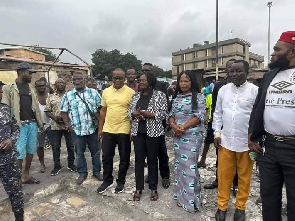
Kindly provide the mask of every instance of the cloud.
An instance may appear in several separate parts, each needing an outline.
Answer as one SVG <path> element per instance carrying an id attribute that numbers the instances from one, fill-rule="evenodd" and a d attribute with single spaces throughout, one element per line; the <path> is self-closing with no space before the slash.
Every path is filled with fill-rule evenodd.
<path id="1" fill-rule="evenodd" d="M 215 1 L 175 0 L 155 0 L 143 1 L 127 0 L 123 1 L 119 0 L 100 1 L 92 0 L 85 1 L 73 0 L 60 0 L 45 1 L 33 0 L 29 1 L 21 0 L 2 1 L 0 6 L 1 20 L 1 41 L 14 43 L 33 44 L 48 46 L 66 47 L 86 60 L 91 63 L 91 54 L 97 49 L 103 48 L 108 50 L 117 49 L 124 53 L 131 52 L 144 62 L 151 62 L 165 69 L 171 69 L 171 56 L 172 52 L 190 47 L 195 43 L 202 43 L 206 40 L 215 43 Z M 233 37 L 238 37 L 248 41 L 252 44 L 251 51 L 267 56 L 268 9 L 266 2 L 254 0 L 224 0 L 219 2 L 219 39 L 223 40 Z M 293 20 L 293 9 L 295 5 L 295 0 L 274 0 L 271 10 L 271 45 L 274 45 L 282 31 L 294 29 Z M 69 54 L 64 54 L 61 59 L 70 62 L 79 62 Z"/>

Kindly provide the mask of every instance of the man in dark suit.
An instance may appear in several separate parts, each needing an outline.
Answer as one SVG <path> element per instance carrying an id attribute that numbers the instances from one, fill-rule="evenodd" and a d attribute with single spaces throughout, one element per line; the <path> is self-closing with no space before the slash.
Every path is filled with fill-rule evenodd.
<path id="1" fill-rule="evenodd" d="M 287 214 L 288 220 L 295 220 L 295 125 L 295 35 L 295 31 L 289 31 L 283 33 L 274 47 L 274 51 L 271 56 L 271 62 L 269 65 L 270 71 L 265 74 L 260 84 L 258 93 L 251 115 L 249 126 L 249 149 L 256 152 L 260 175 L 260 190 L 262 201 L 262 210 L 263 220 L 268 221 L 277 221 L 282 220 L 281 214 L 282 200 L 282 187 L 285 182 L 287 197 Z"/>
<path id="2" fill-rule="evenodd" d="M 161 144 L 158 157 L 159 159 L 159 166 L 160 174 L 162 178 L 162 184 L 165 189 L 169 188 L 170 184 L 170 176 L 169 161 L 169 157 L 168 157 L 166 145 L 165 140 L 165 136 L 161 136 L 162 141 Z M 165 93 L 168 102 L 167 88 L 165 82 L 157 81 L 155 88 L 155 89 Z M 153 74 L 154 69 L 153 65 L 150 63 L 145 63 L 142 68 L 142 72 L 152 72 Z M 166 127 L 166 121 L 163 121 L 164 126 Z"/>

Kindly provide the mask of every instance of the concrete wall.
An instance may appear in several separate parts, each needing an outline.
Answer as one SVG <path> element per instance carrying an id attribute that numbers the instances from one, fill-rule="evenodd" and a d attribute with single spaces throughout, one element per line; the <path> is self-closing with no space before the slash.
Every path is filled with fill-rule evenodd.
<path id="1" fill-rule="evenodd" d="M 17 78 L 17 74 L 16 71 L 0 71 L 0 81 L 1 81 L 6 84 L 10 84 L 14 83 L 16 78 Z"/>
<path id="2" fill-rule="evenodd" d="M 11 49 L 7 51 L 4 51 L 4 55 L 7 56 L 23 58 L 31 58 L 37 61 L 45 61 L 45 55 L 30 51 L 22 49 Z"/>
<path id="3" fill-rule="evenodd" d="M 182 55 L 176 55 L 178 56 L 173 56 L 172 59 L 172 63 L 181 62 L 182 60 Z"/>

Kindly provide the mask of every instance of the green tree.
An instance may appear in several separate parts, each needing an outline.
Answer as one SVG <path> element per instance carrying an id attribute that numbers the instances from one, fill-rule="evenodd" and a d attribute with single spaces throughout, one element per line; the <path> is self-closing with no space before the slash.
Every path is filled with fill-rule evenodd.
<path id="1" fill-rule="evenodd" d="M 172 78 L 172 70 L 169 70 L 165 71 L 165 74 L 167 78 Z"/>
<path id="2" fill-rule="evenodd" d="M 154 66 L 154 71 L 157 77 L 161 77 L 172 78 L 172 70 L 165 71 L 161 68 L 157 66 Z"/>
<path id="3" fill-rule="evenodd" d="M 130 68 L 134 68 L 136 71 L 141 70 L 142 61 L 137 59 L 137 57 L 131 53 L 122 54 L 119 50 L 116 49 L 109 51 L 102 49 L 97 49 L 92 55 L 92 61 L 94 65 L 92 67 L 93 72 L 94 76 L 96 76 L 100 78 L 104 78 L 106 76 L 110 76 L 111 72 L 116 68 L 120 68 L 124 70 L 125 71 Z"/>
<path id="4" fill-rule="evenodd" d="M 40 48 L 35 47 L 31 48 L 32 50 L 44 53 L 46 54 L 45 56 L 45 60 L 48 61 L 55 61 L 57 57 L 51 50 Z M 59 59 L 58 60 L 59 62 Z"/>

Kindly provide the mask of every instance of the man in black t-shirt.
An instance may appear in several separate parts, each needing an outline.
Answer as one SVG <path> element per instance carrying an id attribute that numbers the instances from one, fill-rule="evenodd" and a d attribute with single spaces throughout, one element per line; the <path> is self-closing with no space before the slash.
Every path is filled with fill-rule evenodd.
<path id="1" fill-rule="evenodd" d="M 20 135 L 16 143 L 16 146 L 18 154 L 17 158 L 20 169 L 22 169 L 23 161 L 25 158 L 25 165 L 21 179 L 23 184 L 38 184 L 41 182 L 35 178 L 30 176 L 29 172 L 34 153 L 36 153 L 37 134 L 39 129 L 40 133 L 44 131 L 44 121 L 37 103 L 36 96 L 34 88 L 30 86 L 29 82 L 30 84 L 32 78 L 32 74 L 36 72 L 31 66 L 28 62 L 23 62 L 18 65 L 17 70 L 18 76 L 14 84 L 10 85 L 5 85 L 3 88 L 3 95 L 2 102 L 6 104 L 11 107 L 13 111 L 18 124 L 20 128 Z"/>

